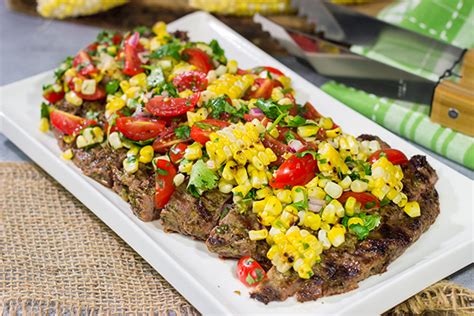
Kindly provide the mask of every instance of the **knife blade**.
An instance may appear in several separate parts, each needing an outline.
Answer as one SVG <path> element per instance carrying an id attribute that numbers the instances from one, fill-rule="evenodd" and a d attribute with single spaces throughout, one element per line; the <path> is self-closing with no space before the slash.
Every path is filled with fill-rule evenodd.
<path id="1" fill-rule="evenodd" d="M 402 28 L 367 15 L 362 14 L 345 7 L 322 0 L 295 0 L 291 3 L 298 10 L 298 14 L 306 17 L 309 23 L 314 23 L 316 32 L 324 32 L 324 38 L 349 45 L 356 45 L 367 51 L 373 50 L 379 43 L 382 38 L 395 40 L 384 40 L 383 56 L 389 59 L 402 62 L 401 58 L 406 55 L 401 50 L 410 50 L 410 58 L 414 61 L 418 61 L 417 68 L 436 74 L 439 79 L 446 75 L 446 72 L 452 72 L 463 56 L 466 50 L 428 36 Z M 429 65 L 423 63 L 428 51 L 435 51 L 440 55 L 434 69 Z M 403 46 L 399 46 L 402 41 Z"/>
<path id="2" fill-rule="evenodd" d="M 284 47 L 292 54 L 305 60 L 321 75 L 353 87 L 378 95 L 390 98 L 410 101 L 425 104 L 431 104 L 433 95 L 437 82 L 429 80 L 402 70 L 351 52 L 347 47 L 324 40 L 317 36 L 314 36 L 284 27 L 260 15 L 255 15 L 254 20 Z"/>

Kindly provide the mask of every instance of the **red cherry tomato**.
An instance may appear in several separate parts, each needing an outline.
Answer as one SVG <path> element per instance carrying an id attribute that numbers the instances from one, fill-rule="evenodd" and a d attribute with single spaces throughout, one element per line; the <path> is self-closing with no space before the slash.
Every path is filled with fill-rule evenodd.
<path id="1" fill-rule="evenodd" d="M 164 129 L 166 125 L 162 122 L 158 121 L 144 118 L 132 117 L 120 117 L 116 119 L 116 125 L 118 130 L 126 137 L 135 141 L 142 141 L 151 139 L 156 138 Z"/>
<path id="2" fill-rule="evenodd" d="M 148 112 L 154 115 L 164 117 L 172 117 L 181 115 L 193 110 L 198 101 L 200 97 L 200 92 L 194 94 L 187 98 L 175 98 L 160 96 L 156 96 L 151 99 L 146 103 L 145 107 Z"/>
<path id="3" fill-rule="evenodd" d="M 138 32 L 134 32 L 129 38 L 125 40 L 124 49 L 125 59 L 123 73 L 130 76 L 133 76 L 144 71 L 141 67 L 141 61 L 138 55 L 140 47 L 139 46 L 139 40 L 140 36 Z"/>
<path id="4" fill-rule="evenodd" d="M 173 180 L 176 174 L 176 169 L 170 161 L 163 159 L 157 159 L 156 164 L 156 181 L 155 206 L 157 208 L 163 208 L 167 204 L 175 190 Z"/>
<path id="5" fill-rule="evenodd" d="M 73 61 L 73 66 L 77 69 L 79 74 L 85 76 L 87 76 L 98 72 L 98 71 L 93 62 L 91 58 L 87 52 L 83 50 L 82 50 L 78 52 Z"/>
<path id="6" fill-rule="evenodd" d="M 279 76 L 284 76 L 284 73 L 279 70 L 276 68 L 269 66 L 262 66 L 260 67 L 255 67 L 253 70 L 254 73 L 259 74 L 263 71 L 265 71 L 265 70 L 274 75 Z"/>
<path id="7" fill-rule="evenodd" d="M 78 133 L 82 129 L 91 125 L 95 125 L 97 124 L 95 120 L 90 120 L 59 110 L 55 110 L 50 113 L 50 120 L 52 125 L 64 134 L 69 135 L 74 135 Z"/>
<path id="8" fill-rule="evenodd" d="M 268 78 L 256 78 L 253 85 L 252 86 L 249 90 L 246 96 L 246 99 L 250 99 L 254 98 L 257 99 L 259 98 L 268 99 L 272 96 L 271 95 L 273 88 L 280 86 L 282 85 L 279 81 L 270 79 Z"/>
<path id="9" fill-rule="evenodd" d="M 237 70 L 237 74 L 239 75 L 243 75 L 251 73 L 249 70 L 246 70 L 238 68 Z"/>
<path id="10" fill-rule="evenodd" d="M 190 133 L 191 138 L 195 141 L 201 143 L 203 146 L 209 139 L 209 135 L 214 131 L 219 130 L 230 125 L 228 122 L 222 121 L 215 119 L 207 119 L 202 121 L 196 122 L 192 127 Z"/>
<path id="11" fill-rule="evenodd" d="M 168 127 L 161 133 L 160 134 L 154 142 L 152 146 L 153 146 L 155 152 L 161 153 L 164 154 L 168 152 L 172 146 L 181 143 L 188 141 L 189 139 L 178 139 L 174 131 L 176 129 L 173 127 Z"/>
<path id="12" fill-rule="evenodd" d="M 114 45 L 118 45 L 120 44 L 122 40 L 122 36 L 118 33 L 114 34 L 112 38 L 112 42 Z"/>
<path id="13" fill-rule="evenodd" d="M 316 52 L 318 51 L 318 47 L 316 42 L 305 36 L 300 34 L 294 33 L 290 33 L 291 38 L 297 43 L 300 48 L 307 52 Z"/>
<path id="14" fill-rule="evenodd" d="M 106 97 L 106 93 L 105 89 L 99 86 L 96 86 L 96 89 L 94 93 L 92 94 L 85 94 L 78 92 L 75 93 L 84 100 L 89 101 L 95 101 L 104 99 Z"/>
<path id="15" fill-rule="evenodd" d="M 187 144 L 183 143 L 180 143 L 173 145 L 170 150 L 169 153 L 170 160 L 175 164 L 177 163 L 184 157 L 185 151 L 188 146 Z"/>
<path id="16" fill-rule="evenodd" d="M 87 46 L 87 52 L 93 52 L 97 50 L 98 44 L 99 43 L 95 42 Z"/>
<path id="17" fill-rule="evenodd" d="M 321 118 L 322 116 L 314 107 L 310 102 L 306 102 L 304 105 L 302 114 L 304 118 L 314 120 Z"/>
<path id="18" fill-rule="evenodd" d="M 253 287 L 257 285 L 267 276 L 265 271 L 258 262 L 249 256 L 244 256 L 238 261 L 237 268 L 237 275 L 239 279 L 244 285 L 248 286 Z"/>
<path id="19" fill-rule="evenodd" d="M 187 48 L 182 51 L 181 55 L 183 59 L 184 60 L 193 65 L 200 71 L 201 71 L 207 74 L 210 70 L 214 69 L 210 56 L 200 49 L 196 48 Z"/>
<path id="20" fill-rule="evenodd" d="M 282 164 L 277 170 L 274 176 L 270 182 L 270 186 L 274 188 L 284 188 L 288 186 L 304 185 L 314 178 L 317 171 L 317 162 L 311 154 L 307 154 L 302 157 L 298 157 L 297 155 L 293 155 Z"/>
<path id="21" fill-rule="evenodd" d="M 368 160 L 371 164 L 377 161 L 380 157 L 384 156 L 393 164 L 398 165 L 402 165 L 408 163 L 409 161 L 405 154 L 402 152 L 396 149 L 392 149 L 388 148 L 389 149 L 384 149 L 377 151 L 370 156 Z"/>
<path id="22" fill-rule="evenodd" d="M 50 89 L 47 90 L 43 92 L 43 97 L 49 102 L 53 104 L 63 99 L 65 94 L 64 91 L 56 92 L 54 90 Z"/>
<path id="23" fill-rule="evenodd" d="M 262 142 L 264 146 L 270 148 L 275 153 L 278 158 L 276 162 L 273 163 L 273 165 L 280 165 L 285 161 L 283 157 L 282 157 L 284 153 L 292 152 L 292 150 L 289 146 L 284 143 L 279 141 L 271 136 L 267 134 L 266 133 Z"/>
<path id="24" fill-rule="evenodd" d="M 338 200 L 343 204 L 346 202 L 349 197 L 353 197 L 360 203 L 363 208 L 367 209 L 376 208 L 380 208 L 380 203 L 378 199 L 373 195 L 371 193 L 365 192 L 360 192 L 345 191 Z"/>
<path id="25" fill-rule="evenodd" d="M 207 88 L 208 82 L 207 78 L 205 73 L 200 71 L 189 71 L 181 74 L 177 76 L 173 79 L 173 83 L 180 92 L 189 89 L 195 92 L 203 91 Z"/>

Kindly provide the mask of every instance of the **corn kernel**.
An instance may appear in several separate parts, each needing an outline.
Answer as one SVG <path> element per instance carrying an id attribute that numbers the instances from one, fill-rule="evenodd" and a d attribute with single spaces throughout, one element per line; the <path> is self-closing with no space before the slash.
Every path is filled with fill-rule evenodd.
<path id="1" fill-rule="evenodd" d="M 46 133 L 48 130 L 49 132 L 49 120 L 45 117 L 43 117 L 42 119 L 41 117 L 40 124 L 39 128 L 41 132 Z"/>
<path id="2" fill-rule="evenodd" d="M 331 118 L 326 117 L 322 117 L 319 123 L 322 128 L 326 130 L 328 130 L 332 128 L 334 124 Z"/>
<path id="3" fill-rule="evenodd" d="M 230 193 L 234 187 L 232 183 L 225 180 L 226 179 L 221 178 L 219 181 L 218 186 L 220 192 L 225 193 Z"/>
<path id="4" fill-rule="evenodd" d="M 421 212 L 420 207 L 418 202 L 414 201 L 410 202 L 407 202 L 404 208 L 405 213 L 412 217 L 412 218 L 421 216 Z"/>
<path id="5" fill-rule="evenodd" d="M 188 146 L 185 151 L 184 158 L 188 160 L 196 160 L 202 157 L 202 148 L 201 150 L 202 145 L 200 143 L 196 142 L 194 142 L 194 143 Z"/>
<path id="6" fill-rule="evenodd" d="M 356 192 L 358 193 L 367 191 L 368 187 L 368 183 L 357 179 L 353 181 L 350 186 L 351 190 L 351 191 Z"/>
<path id="7" fill-rule="evenodd" d="M 73 158 L 73 154 L 72 149 L 68 149 L 62 153 L 62 158 L 65 160 L 71 160 Z"/>
<path id="8" fill-rule="evenodd" d="M 268 234 L 268 230 L 264 228 L 265 229 L 257 230 L 250 230 L 249 233 L 249 239 L 252 240 L 262 240 L 267 238 Z"/>
<path id="9" fill-rule="evenodd" d="M 274 196 L 271 196 L 266 199 L 266 203 L 263 211 L 265 211 L 269 213 L 270 215 L 277 216 L 281 214 L 282 210 L 282 205 L 280 201 Z"/>
<path id="10" fill-rule="evenodd" d="M 348 220 L 347 227 L 351 227 L 349 226 L 354 225 L 358 224 L 362 226 L 364 226 L 364 222 L 361 218 L 357 217 L 352 217 Z"/>
<path id="11" fill-rule="evenodd" d="M 154 151 L 152 146 L 148 145 L 143 147 L 142 147 L 139 152 L 139 159 L 138 157 L 139 162 L 146 164 L 151 162 L 153 158 L 154 154 Z"/>
<path id="12" fill-rule="evenodd" d="M 146 85 L 147 77 L 145 73 L 140 73 L 130 78 L 129 83 L 132 86 L 145 87 Z"/>
<path id="13" fill-rule="evenodd" d="M 136 156 L 129 156 L 123 160 L 123 167 L 126 172 L 130 174 L 132 174 L 138 171 L 138 162 L 136 158 Z"/>
<path id="14" fill-rule="evenodd" d="M 82 82 L 81 89 L 81 93 L 85 95 L 91 95 L 95 93 L 97 84 L 95 80 L 93 79 L 87 79 Z"/>
<path id="15" fill-rule="evenodd" d="M 328 195 L 334 199 L 336 199 L 340 197 L 342 195 L 343 189 L 341 186 L 331 181 L 329 181 L 324 188 L 324 190 Z"/>
<path id="16" fill-rule="evenodd" d="M 351 196 L 346 200 L 345 205 L 345 214 L 349 216 L 353 216 L 357 211 L 358 213 L 357 205 L 358 201 L 353 197 Z"/>
<path id="17" fill-rule="evenodd" d="M 292 202 L 292 193 L 290 190 L 282 189 L 283 190 L 278 190 L 276 193 L 276 197 L 283 203 L 288 204 Z"/>
<path id="18" fill-rule="evenodd" d="M 297 128 L 297 133 L 299 136 L 304 138 L 313 136 L 317 134 L 319 130 L 319 127 L 315 125 L 308 125 L 306 126 L 301 126 Z"/>
<path id="19" fill-rule="evenodd" d="M 108 140 L 109 144 L 115 149 L 118 149 L 123 147 L 123 144 L 118 133 L 119 132 L 113 132 L 109 135 Z"/>
<path id="20" fill-rule="evenodd" d="M 345 239 L 345 230 L 343 226 L 339 224 L 335 225 L 334 225 L 328 233 L 328 238 L 331 243 L 334 247 L 337 247 L 344 243 Z"/>
<path id="21" fill-rule="evenodd" d="M 65 94 L 65 98 L 67 102 L 76 106 L 78 106 L 82 105 L 83 101 L 74 91 L 70 91 Z"/>

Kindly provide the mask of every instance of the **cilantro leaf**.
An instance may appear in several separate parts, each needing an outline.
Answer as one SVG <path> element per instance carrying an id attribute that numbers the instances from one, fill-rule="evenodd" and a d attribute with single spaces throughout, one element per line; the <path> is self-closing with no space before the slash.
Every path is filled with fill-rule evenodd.
<path id="1" fill-rule="evenodd" d="M 62 77 L 67 70 L 72 67 L 73 63 L 73 57 L 69 56 L 60 64 L 60 66 L 59 67 L 55 69 L 54 74 L 55 79 L 57 80 L 61 80 Z"/>
<path id="2" fill-rule="evenodd" d="M 290 127 L 298 127 L 306 124 L 307 120 L 301 116 L 298 115 L 294 117 L 287 122 L 287 126 Z"/>
<path id="3" fill-rule="evenodd" d="M 317 159 L 318 155 L 319 157 L 319 153 L 318 153 L 314 150 L 304 150 L 304 151 L 296 153 L 296 156 L 300 158 L 306 156 L 304 155 L 311 154 L 313 157 L 313 159 Z"/>
<path id="4" fill-rule="evenodd" d="M 133 29 L 134 32 L 138 32 L 140 35 L 141 36 L 149 34 L 151 34 L 151 32 L 152 32 L 150 28 L 146 26 L 138 26 Z"/>
<path id="5" fill-rule="evenodd" d="M 369 231 L 366 227 L 359 224 L 354 224 L 349 227 L 350 231 L 356 235 L 359 240 L 363 240 L 368 236 L 369 232 Z"/>
<path id="6" fill-rule="evenodd" d="M 106 85 L 106 93 L 109 94 L 113 94 L 118 90 L 119 86 L 119 81 L 117 80 L 110 80 Z"/>
<path id="7" fill-rule="evenodd" d="M 204 106 L 209 109 L 211 113 L 210 114 L 212 118 L 219 119 L 223 113 L 229 114 L 235 117 L 242 118 L 244 114 L 248 112 L 247 108 L 242 106 L 239 110 L 228 102 L 228 97 L 224 95 L 210 100 Z"/>
<path id="8" fill-rule="evenodd" d="M 212 58 L 216 60 L 222 64 L 226 64 L 227 62 L 227 58 L 225 57 L 225 53 L 223 49 L 220 46 L 217 40 L 213 39 L 209 44 L 213 52 Z"/>
<path id="9" fill-rule="evenodd" d="M 365 226 L 370 232 L 380 225 L 381 218 L 380 215 L 374 214 L 370 215 L 367 215 L 364 220 Z"/>
<path id="10" fill-rule="evenodd" d="M 290 111 L 288 110 L 292 108 L 292 105 L 279 105 L 270 100 L 258 99 L 255 105 L 263 111 L 267 117 L 273 120 L 274 120 L 279 116 L 284 113 Z"/>
<path id="11" fill-rule="evenodd" d="M 177 127 L 174 131 L 176 136 L 180 139 L 186 139 L 190 137 L 190 127 L 186 125 L 184 125 Z"/>
<path id="12" fill-rule="evenodd" d="M 217 186 L 218 178 L 214 171 L 208 168 L 206 164 L 203 160 L 198 160 L 193 166 L 191 172 L 189 182 L 187 187 L 189 192 L 196 197 L 198 197 L 205 191 L 212 190 Z"/>
<path id="13" fill-rule="evenodd" d="M 287 143 L 288 143 L 292 140 L 296 139 L 296 138 L 292 132 L 289 131 L 285 133 L 284 136 Z"/>
<path id="14" fill-rule="evenodd" d="M 49 108 L 48 104 L 47 104 L 44 102 L 42 102 L 41 107 L 41 118 L 47 118 L 49 120 L 50 115 Z"/>
<path id="15" fill-rule="evenodd" d="M 181 58 L 180 53 L 181 45 L 177 42 L 172 42 L 162 46 L 153 52 L 149 55 L 147 56 L 150 58 L 154 58 L 158 59 L 163 57 L 170 56 L 176 59 L 176 60 L 180 60 Z"/>

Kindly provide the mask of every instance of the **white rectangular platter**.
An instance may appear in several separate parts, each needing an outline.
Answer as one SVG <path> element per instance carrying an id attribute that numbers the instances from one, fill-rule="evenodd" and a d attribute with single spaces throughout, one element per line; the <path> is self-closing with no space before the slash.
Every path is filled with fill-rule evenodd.
<path id="1" fill-rule="evenodd" d="M 473 262 L 473 182 L 467 178 L 431 157 L 427 158 L 440 175 L 437 188 L 440 195 L 441 213 L 433 226 L 397 260 L 389 266 L 388 271 L 363 281 L 358 289 L 345 294 L 322 299 L 315 302 L 299 303 L 294 299 L 266 305 L 249 298 L 248 291 L 235 276 L 235 261 L 219 259 L 207 251 L 205 245 L 180 235 L 164 233 L 158 222 L 143 223 L 132 215 L 129 205 L 110 190 L 85 177 L 73 164 L 60 159 L 60 151 L 52 135 L 42 133 L 38 130 L 42 85 L 52 80 L 52 72 L 48 72 L 2 87 L 0 91 L 1 102 L 0 121 L 1 131 L 33 160 L 45 170 L 91 210 L 146 260 L 191 303 L 204 314 L 367 314 L 379 314 L 440 279 Z M 171 29 L 187 30 L 192 41 L 218 39 L 229 58 L 238 60 L 241 68 L 248 68 L 260 65 L 276 66 L 291 77 L 300 102 L 310 100 L 321 113 L 330 116 L 347 131 L 355 135 L 366 133 L 378 135 L 394 147 L 402 150 L 409 156 L 422 153 L 410 144 L 335 100 L 259 49 L 213 17 L 203 12 L 197 12 L 184 17 L 170 24 Z M 236 295 L 235 290 L 241 291 L 241 295 Z"/>

